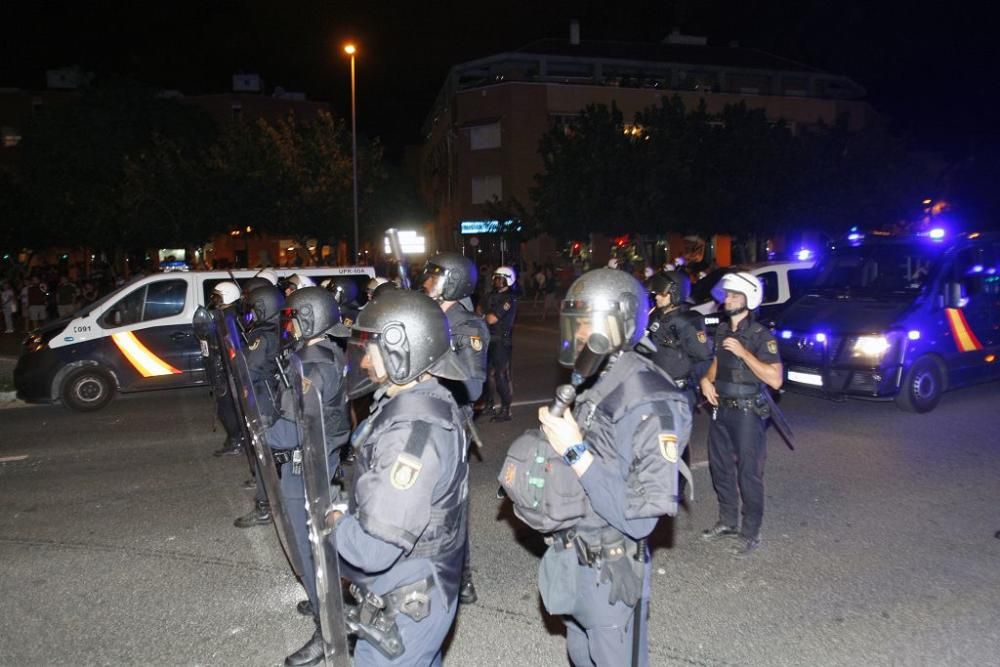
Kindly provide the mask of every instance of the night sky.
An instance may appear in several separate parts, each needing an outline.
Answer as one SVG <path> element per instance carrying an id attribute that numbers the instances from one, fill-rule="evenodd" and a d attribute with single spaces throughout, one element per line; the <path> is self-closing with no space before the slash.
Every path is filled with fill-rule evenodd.
<path id="1" fill-rule="evenodd" d="M 870 101 L 891 120 L 893 130 L 909 135 L 916 147 L 943 151 L 953 158 L 1000 144 L 995 105 L 998 53 L 991 14 L 985 14 L 987 3 L 793 0 L 683 0 L 655 3 L 534 1 L 484 2 L 432 2 L 245 1 L 56 3 L 37 0 L 17 9 L 4 8 L 0 87 L 43 88 L 46 68 L 79 64 L 103 78 L 120 76 L 191 94 L 228 91 L 233 71 L 260 72 L 268 85 L 307 93 L 310 98 L 330 101 L 336 114 L 349 114 L 349 65 L 339 48 L 349 37 L 358 40 L 358 120 L 361 133 L 381 137 L 394 155 L 404 143 L 419 142 L 419 129 L 451 64 L 515 48 L 539 37 L 567 37 L 570 18 L 580 19 L 582 39 L 659 41 L 676 25 L 685 33 L 707 35 L 710 44 L 725 45 L 732 40 L 853 77 L 868 89 Z"/>

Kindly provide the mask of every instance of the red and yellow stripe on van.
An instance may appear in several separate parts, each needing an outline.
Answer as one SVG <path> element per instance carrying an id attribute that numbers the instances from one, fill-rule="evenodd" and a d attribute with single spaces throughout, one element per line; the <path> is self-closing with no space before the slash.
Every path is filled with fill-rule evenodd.
<path id="1" fill-rule="evenodd" d="M 953 308 L 947 308 L 945 311 L 954 340 L 958 351 L 963 352 L 968 352 L 982 349 L 982 344 L 975 335 L 968 323 L 961 309 Z"/>
<path id="2" fill-rule="evenodd" d="M 137 338 L 133 332 L 120 332 L 112 335 L 112 339 L 117 347 L 139 373 L 144 377 L 160 376 L 181 373 L 181 371 L 171 366 L 151 351 Z"/>

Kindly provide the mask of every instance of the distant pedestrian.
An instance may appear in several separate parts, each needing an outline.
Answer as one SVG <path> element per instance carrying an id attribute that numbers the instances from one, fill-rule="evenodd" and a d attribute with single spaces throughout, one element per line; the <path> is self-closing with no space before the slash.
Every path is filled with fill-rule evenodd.
<path id="1" fill-rule="evenodd" d="M 26 289 L 28 310 L 28 326 L 26 330 L 32 329 L 42 325 L 47 320 L 47 305 L 48 295 L 43 282 L 42 284 L 38 277 L 33 277 Z"/>
<path id="2" fill-rule="evenodd" d="M 67 276 L 62 276 L 56 290 L 56 300 L 58 316 L 60 319 L 70 316 L 76 309 L 78 305 L 78 300 L 80 292 L 76 284 L 70 281 Z"/>
<path id="3" fill-rule="evenodd" d="M 558 275 L 553 271 L 551 267 L 547 267 L 544 290 L 545 295 L 544 300 L 541 321 L 545 320 L 551 309 L 558 318 L 559 312 L 558 296 L 559 288 L 559 282 Z"/>
<path id="4" fill-rule="evenodd" d="M 17 307 L 17 297 L 9 281 L 3 281 L 0 291 L 0 306 L 2 306 L 5 328 L 4 334 L 14 333 L 13 322 L 13 315 L 16 311 Z"/>

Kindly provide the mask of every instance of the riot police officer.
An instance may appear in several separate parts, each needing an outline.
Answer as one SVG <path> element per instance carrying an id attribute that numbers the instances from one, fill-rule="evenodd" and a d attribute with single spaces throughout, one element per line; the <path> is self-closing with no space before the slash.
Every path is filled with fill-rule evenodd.
<path id="1" fill-rule="evenodd" d="M 347 389 L 345 381 L 345 358 L 342 350 L 327 335 L 343 337 L 349 333 L 341 323 L 339 311 L 333 295 L 322 287 L 308 286 L 294 290 L 284 303 L 283 316 L 285 326 L 296 347 L 294 354 L 301 360 L 305 380 L 316 385 L 323 399 L 323 418 L 327 449 L 332 461 L 338 459 L 340 449 L 349 441 L 350 421 L 347 409 Z M 282 385 L 279 399 L 280 416 L 267 433 L 280 475 L 280 492 L 298 554 L 305 562 L 300 564 L 303 586 L 308 594 L 308 603 L 299 603 L 300 612 L 312 613 L 317 608 L 315 570 L 313 566 L 308 531 L 300 445 L 291 402 L 295 399 L 291 388 Z M 317 632 L 303 647 L 286 658 L 285 665 L 292 667 L 318 664 L 323 658 L 322 640 Z"/>
<path id="2" fill-rule="evenodd" d="M 488 296 L 483 311 L 486 322 L 489 326 L 490 339 L 488 349 L 488 381 L 485 397 L 485 409 L 492 414 L 491 421 L 507 421 L 511 419 L 512 388 L 511 369 L 513 331 L 517 308 L 517 298 L 512 289 L 516 282 L 516 274 L 513 268 L 506 266 L 500 266 L 494 272 L 492 278 L 493 291 Z M 494 397 L 498 393 L 502 404 L 497 409 L 494 404 Z"/>
<path id="3" fill-rule="evenodd" d="M 284 297 L 280 289 L 266 282 L 246 293 L 244 299 L 246 330 L 246 359 L 260 414 L 267 424 L 273 423 L 277 417 L 278 371 L 278 357 L 280 353 L 279 317 L 284 304 Z M 260 473 L 257 469 L 258 462 L 254 460 L 252 464 L 255 471 L 255 494 L 254 505 L 250 512 L 235 519 L 233 524 L 240 529 L 271 523 L 271 510 Z"/>
<path id="4" fill-rule="evenodd" d="M 468 376 L 464 382 L 441 381 L 452 393 L 462 412 L 466 424 L 471 425 L 474 404 L 480 397 L 486 377 L 486 353 L 490 339 L 488 328 L 482 318 L 471 311 L 469 300 L 476 286 L 478 278 L 476 266 L 471 260 L 456 252 L 440 252 L 426 262 L 421 281 L 422 290 L 438 303 L 447 316 L 452 336 L 452 345 Z M 474 604 L 478 598 L 472 578 L 471 565 L 471 549 L 467 546 L 466 562 L 463 570 L 460 600 L 463 604 Z"/>
<path id="5" fill-rule="evenodd" d="M 738 535 L 740 539 L 734 553 L 741 557 L 748 556 L 759 546 L 764 504 L 763 474 L 766 455 L 766 401 L 761 394 L 769 388 L 779 389 L 783 381 L 783 373 L 776 340 L 768 329 L 754 319 L 752 312 L 761 305 L 763 290 L 760 281 L 748 272 L 726 274 L 712 292 L 714 297 L 721 302 L 729 322 L 721 322 L 715 336 L 716 356 L 700 383 L 703 395 L 713 407 L 708 443 L 710 472 L 719 503 L 718 523 L 701 534 L 705 540 L 713 540 Z M 742 501 L 742 526 L 738 523 Z"/>
<path id="6" fill-rule="evenodd" d="M 352 437 L 359 454 L 347 509 L 329 514 L 329 522 L 336 522 L 335 534 L 342 574 L 352 582 L 352 593 L 359 604 L 350 629 L 359 636 L 354 656 L 357 665 L 441 665 L 441 647 L 455 618 L 467 527 L 467 441 L 458 404 L 437 378 L 461 381 L 466 378 L 451 349 L 446 316 L 434 301 L 419 292 L 394 290 L 378 295 L 358 316 L 348 345 L 350 397 L 376 391 L 371 413 Z"/>
<path id="7" fill-rule="evenodd" d="M 203 354 L 206 358 L 208 373 L 216 404 L 216 414 L 226 433 L 227 437 L 223 447 L 213 452 L 214 457 L 242 454 L 245 437 L 235 399 L 230 390 L 228 373 L 221 357 L 221 352 L 214 331 L 206 337 Z M 240 300 L 240 289 L 234 282 L 224 281 L 215 285 L 209 299 L 209 308 L 221 312 L 223 317 L 230 316 L 237 317 L 236 311 Z"/>
<path id="8" fill-rule="evenodd" d="M 661 369 L 633 349 L 645 334 L 648 317 L 648 293 L 636 279 L 623 271 L 601 268 L 586 273 L 572 284 L 562 304 L 560 362 L 584 376 L 598 372 L 597 380 L 577 398 L 574 410 L 558 416 L 545 406 L 538 411 L 543 434 L 558 458 L 552 460 L 553 472 L 578 480 L 579 519 L 553 533 L 540 570 L 539 585 L 548 611 L 565 616 L 569 658 L 574 665 L 645 665 L 647 661 L 647 630 L 642 621 L 648 612 L 650 565 L 646 540 L 660 517 L 678 512 L 678 475 L 687 471 L 679 459 L 690 438 L 690 405 Z M 541 506 L 558 509 L 558 517 L 574 516 L 561 505 L 570 495 L 564 485 L 558 495 L 543 499 Z M 505 472 L 500 479 L 516 480 Z"/>

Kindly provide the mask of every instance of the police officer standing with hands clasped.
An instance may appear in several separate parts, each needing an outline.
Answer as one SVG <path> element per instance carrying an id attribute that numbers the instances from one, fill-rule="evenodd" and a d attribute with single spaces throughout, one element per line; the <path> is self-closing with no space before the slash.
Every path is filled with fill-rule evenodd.
<path id="1" fill-rule="evenodd" d="M 512 385 L 511 370 L 513 331 L 517 308 L 517 299 L 512 290 L 516 280 L 516 274 L 513 268 L 506 266 L 499 266 L 494 272 L 492 277 L 493 291 L 488 296 L 483 312 L 489 328 L 490 338 L 488 350 L 488 382 L 486 394 L 486 410 L 492 413 L 491 421 L 511 421 Z M 501 405 L 496 409 L 493 402 L 495 393 L 499 394 Z"/>
<path id="2" fill-rule="evenodd" d="M 768 403 L 761 392 L 780 389 L 783 381 L 783 371 L 776 340 L 768 329 L 754 319 L 752 312 L 761 305 L 763 289 L 758 279 L 749 272 L 726 274 L 712 292 L 714 297 L 724 304 L 723 311 L 730 321 L 720 323 L 715 336 L 716 357 L 700 382 L 703 395 L 713 407 L 708 443 L 710 472 L 719 503 L 719 522 L 702 534 L 703 539 L 712 540 L 739 535 L 740 541 L 733 553 L 740 557 L 748 556 L 759 546 L 764 504 L 763 474 L 766 457 L 766 420 Z M 742 525 L 737 524 L 742 500 Z"/>
<path id="3" fill-rule="evenodd" d="M 358 454 L 347 507 L 328 514 L 327 523 L 334 526 L 335 544 L 341 558 L 341 573 L 352 582 L 351 591 L 359 605 L 347 613 L 350 630 L 359 637 L 354 656 L 356 665 L 441 665 L 441 647 L 454 621 L 466 543 L 467 515 L 467 441 L 458 404 L 437 378 L 461 381 L 466 377 L 450 346 L 450 336 L 446 316 L 430 297 L 414 291 L 392 290 L 380 294 L 362 310 L 352 330 L 348 349 L 350 398 L 375 392 L 371 414 L 356 430 L 352 440 Z"/>
<path id="4" fill-rule="evenodd" d="M 649 308 L 647 292 L 635 278 L 625 272 L 603 268 L 586 273 L 572 284 L 562 304 L 560 363 L 575 368 L 576 382 L 598 374 L 591 387 L 580 395 L 571 414 L 543 406 L 538 412 L 544 439 L 539 449 L 530 430 L 512 445 L 499 478 L 518 515 L 535 529 L 548 534 L 549 547 L 542 560 L 539 576 L 540 593 L 549 613 L 565 616 L 568 654 L 573 665 L 644 665 L 648 663 L 646 618 L 650 591 L 650 559 L 646 540 L 661 516 L 678 512 L 678 473 L 687 473 L 680 458 L 690 436 L 691 421 L 689 403 L 659 367 L 633 350 L 645 334 Z"/>

